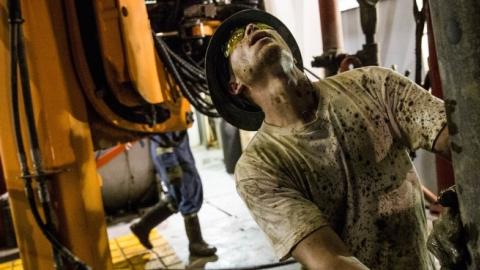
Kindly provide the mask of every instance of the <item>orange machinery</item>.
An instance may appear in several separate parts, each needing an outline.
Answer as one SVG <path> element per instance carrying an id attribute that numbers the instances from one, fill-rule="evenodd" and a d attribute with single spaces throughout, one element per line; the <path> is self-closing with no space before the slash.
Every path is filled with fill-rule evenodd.
<path id="1" fill-rule="evenodd" d="M 64 264 L 65 269 L 71 269 L 73 264 L 66 260 L 59 260 L 58 248 L 54 251 L 38 224 L 29 197 L 40 209 L 40 204 L 50 206 L 51 212 L 37 211 L 42 220 L 51 219 L 45 225 L 53 231 L 57 240 L 91 268 L 105 270 L 112 269 L 99 183 L 94 157 L 94 149 L 105 148 L 121 142 L 131 141 L 152 133 L 187 129 L 192 123 L 192 114 L 189 103 L 181 94 L 176 84 L 156 53 L 144 0 L 49 1 L 45 0 L 0 0 L 0 151 L 17 240 L 24 269 L 53 269 L 54 265 Z M 33 183 L 31 197 L 26 195 L 24 183 Z M 11 13 L 12 5 L 22 9 L 18 17 Z M 19 154 L 24 151 L 25 163 L 19 162 Z M 18 46 L 11 45 L 15 37 Z M 12 65 L 12 56 L 18 57 Z M 43 197 L 34 194 L 38 191 Z"/>

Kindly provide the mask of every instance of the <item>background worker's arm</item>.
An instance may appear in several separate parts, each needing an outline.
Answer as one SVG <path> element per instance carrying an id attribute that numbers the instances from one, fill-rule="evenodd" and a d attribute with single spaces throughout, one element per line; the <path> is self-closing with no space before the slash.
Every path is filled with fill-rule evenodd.
<path id="1" fill-rule="evenodd" d="M 292 251 L 292 256 L 308 269 L 322 270 L 323 269 L 362 270 L 367 270 L 368 268 L 364 265 L 351 254 L 343 242 L 335 232 L 329 227 L 329 226 L 325 226 L 313 232 L 301 241 L 298 244 Z"/>

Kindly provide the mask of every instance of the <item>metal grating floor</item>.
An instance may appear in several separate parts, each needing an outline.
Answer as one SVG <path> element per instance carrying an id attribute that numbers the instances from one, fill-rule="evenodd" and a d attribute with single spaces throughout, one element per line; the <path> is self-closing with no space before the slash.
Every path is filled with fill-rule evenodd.
<path id="1" fill-rule="evenodd" d="M 151 232 L 150 237 L 151 241 L 154 246 L 153 250 L 149 251 L 144 248 L 132 233 L 109 240 L 110 249 L 112 257 L 113 267 L 114 270 L 136 270 L 171 269 L 183 269 L 185 266 L 167 241 L 154 229 Z M 11 261 L 0 264 L 0 270 L 23 270 L 21 259 Z"/>

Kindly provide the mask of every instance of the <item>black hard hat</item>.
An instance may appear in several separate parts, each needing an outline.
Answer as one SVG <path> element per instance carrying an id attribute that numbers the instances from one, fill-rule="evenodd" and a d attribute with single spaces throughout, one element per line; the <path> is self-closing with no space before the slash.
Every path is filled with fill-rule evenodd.
<path id="1" fill-rule="evenodd" d="M 208 86 L 212 100 L 219 114 L 229 123 L 241 129 L 253 131 L 258 130 L 262 123 L 264 118 L 264 114 L 259 107 L 249 102 L 244 98 L 232 95 L 229 91 L 229 80 L 230 76 L 229 71 L 228 60 L 224 55 L 225 46 L 233 31 L 240 27 L 244 27 L 250 23 L 262 23 L 270 26 L 277 31 L 289 46 L 293 56 L 296 60 L 296 64 L 298 68 L 303 69 L 302 57 L 298 46 L 293 36 L 286 26 L 278 19 L 269 13 L 259 10 L 253 9 L 249 9 L 235 13 L 224 21 L 215 32 L 209 43 L 206 54 L 206 71 Z"/>

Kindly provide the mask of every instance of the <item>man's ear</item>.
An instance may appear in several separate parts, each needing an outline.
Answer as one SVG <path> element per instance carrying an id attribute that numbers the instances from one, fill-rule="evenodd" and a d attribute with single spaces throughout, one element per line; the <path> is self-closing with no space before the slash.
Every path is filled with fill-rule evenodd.
<path id="1" fill-rule="evenodd" d="M 233 81 L 229 82 L 229 90 L 230 94 L 235 95 L 241 94 L 245 89 L 247 87 L 244 84 Z"/>

